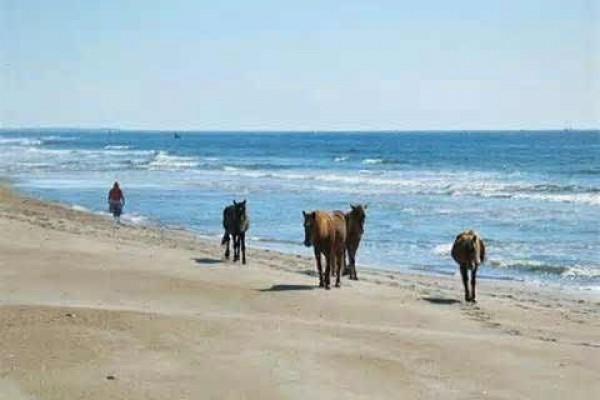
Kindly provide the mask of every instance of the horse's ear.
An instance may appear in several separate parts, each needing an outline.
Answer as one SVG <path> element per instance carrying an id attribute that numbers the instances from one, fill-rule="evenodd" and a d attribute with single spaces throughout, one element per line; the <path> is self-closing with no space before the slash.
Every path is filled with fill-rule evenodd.
<path id="1" fill-rule="evenodd" d="M 302 212 L 303 216 L 304 218 L 305 216 L 305 219 L 308 214 L 303 210 Z"/>
<path id="2" fill-rule="evenodd" d="M 237 206 L 238 203 L 234 200 L 233 201 L 233 205 L 236 206 Z"/>
<path id="3" fill-rule="evenodd" d="M 354 210 L 356 209 L 356 205 L 352 204 L 350 204 L 351 209 Z"/>
<path id="4" fill-rule="evenodd" d="M 239 204 L 244 205 L 246 204 L 246 199 L 245 199 Z"/>

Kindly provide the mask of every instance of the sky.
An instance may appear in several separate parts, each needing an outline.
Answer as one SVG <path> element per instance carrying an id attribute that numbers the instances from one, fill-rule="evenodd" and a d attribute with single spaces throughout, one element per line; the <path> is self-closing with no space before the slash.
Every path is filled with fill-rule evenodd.
<path id="1" fill-rule="evenodd" d="M 198 130 L 410 130 L 600 128 L 600 0 L 474 0 L 266 1 L 120 0 L 86 1 L 0 0 L 0 127 L 65 127 Z"/>

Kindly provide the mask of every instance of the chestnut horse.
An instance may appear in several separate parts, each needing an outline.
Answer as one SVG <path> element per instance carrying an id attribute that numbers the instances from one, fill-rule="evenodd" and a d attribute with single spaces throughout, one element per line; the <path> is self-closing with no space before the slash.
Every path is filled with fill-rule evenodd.
<path id="1" fill-rule="evenodd" d="M 319 286 L 330 290 L 330 277 L 331 271 L 335 266 L 336 272 L 336 281 L 335 286 L 340 288 L 340 277 L 345 259 L 346 224 L 344 213 L 340 211 L 328 212 L 317 210 L 318 211 L 307 212 L 303 211 L 304 221 L 305 237 L 304 244 L 308 247 L 313 246 L 317 269 L 319 274 Z M 321 254 L 325 255 L 326 265 L 325 271 L 322 270 L 321 258 Z"/>
<path id="2" fill-rule="evenodd" d="M 345 213 L 347 237 L 346 238 L 346 249 L 348 256 L 348 262 L 345 266 L 343 273 L 343 275 L 350 275 L 350 280 L 358 280 L 355 263 L 356 252 L 357 252 L 364 230 L 364 225 L 366 216 L 365 211 L 367 209 L 367 205 L 356 204 L 358 205 L 351 205 L 351 211 Z"/>
<path id="3" fill-rule="evenodd" d="M 468 302 L 476 302 L 475 297 L 476 277 L 478 266 L 485 261 L 486 251 L 484 242 L 476 232 L 472 230 L 460 232 L 456 237 L 452 249 L 451 254 L 453 258 L 459 265 L 465 293 L 465 300 Z M 469 293 L 468 280 L 468 270 L 471 271 L 471 289 Z"/>

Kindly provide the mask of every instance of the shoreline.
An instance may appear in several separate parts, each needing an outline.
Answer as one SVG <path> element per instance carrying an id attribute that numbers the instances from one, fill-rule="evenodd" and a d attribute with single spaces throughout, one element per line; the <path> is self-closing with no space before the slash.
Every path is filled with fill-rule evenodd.
<path id="1" fill-rule="evenodd" d="M 501 282 L 521 285 L 529 290 L 543 290 L 563 292 L 573 296 L 581 296 L 600 299 L 600 286 L 586 285 L 581 283 L 559 282 L 550 279 L 544 280 L 532 276 L 490 275 L 486 274 L 488 260 L 478 274 L 478 280 L 489 282 Z M 454 279 L 459 279 L 458 267 L 453 271 L 445 271 L 432 266 L 428 271 L 427 267 L 417 268 L 390 268 L 383 265 L 364 264 L 358 263 L 357 267 L 359 271 L 363 271 L 370 275 L 397 275 L 409 277 L 416 277 Z M 213 236 L 208 233 L 203 233 L 182 225 L 169 225 L 141 214 L 136 214 L 131 218 L 140 218 L 141 222 L 129 221 L 126 216 L 123 226 L 138 227 L 143 227 L 168 231 L 184 232 L 209 246 L 219 246 L 220 235 Z M 78 204 L 73 204 L 50 200 L 28 193 L 13 186 L 14 181 L 9 178 L 1 178 L 0 187 L 4 187 L 25 198 L 34 198 L 39 201 L 82 212 L 102 218 L 113 219 L 107 212 L 93 210 Z M 248 249 L 279 253 L 285 256 L 296 257 L 314 261 L 312 254 L 308 256 L 292 250 L 286 251 L 285 246 L 281 246 L 276 242 L 265 239 L 249 239 L 247 245 Z M 449 264 L 453 263 L 448 254 Z M 268 244 L 261 247 L 260 242 Z"/>
<path id="2" fill-rule="evenodd" d="M 460 279 L 453 277 L 411 275 L 392 271 L 359 269 L 359 282 L 343 280 L 341 289 L 318 289 L 313 259 L 269 250 L 251 249 L 247 265 L 222 261 L 222 247 L 195 237 L 191 232 L 144 226 L 116 226 L 110 219 L 21 195 L 0 183 L 0 276 L 0 381 L 0 399 L 53 399 L 76 398 L 100 399 L 227 398 L 372 398 L 462 399 L 467 398 L 512 399 L 516 398 L 589 399 L 600 389 L 600 299 L 554 290 L 531 289 L 518 282 L 486 281 L 479 284 L 477 305 L 463 303 Z"/>

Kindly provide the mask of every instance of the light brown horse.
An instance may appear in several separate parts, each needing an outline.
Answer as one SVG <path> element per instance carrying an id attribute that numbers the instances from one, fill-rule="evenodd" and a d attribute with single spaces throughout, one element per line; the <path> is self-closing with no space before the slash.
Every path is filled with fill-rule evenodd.
<path id="1" fill-rule="evenodd" d="M 479 265 L 485 261 L 486 251 L 484 242 L 476 232 L 472 230 L 460 232 L 456 237 L 451 252 L 453 258 L 459 265 L 465 293 L 465 300 L 468 302 L 475 302 L 476 273 Z M 471 290 L 469 293 L 468 280 L 468 271 L 471 270 Z"/>
<path id="2" fill-rule="evenodd" d="M 358 280 L 355 262 L 356 253 L 360 244 L 361 239 L 364 232 L 364 225 L 366 216 L 365 211 L 367 209 L 367 205 L 358 204 L 356 205 L 351 205 L 351 211 L 345 213 L 346 227 L 347 234 L 346 239 L 346 249 L 348 256 L 348 262 L 345 266 L 343 275 L 350 275 L 350 280 Z"/>
<path id="3" fill-rule="evenodd" d="M 313 246 L 317 269 L 319 274 L 319 286 L 330 290 L 330 278 L 331 270 L 336 267 L 336 281 L 335 286 L 340 288 L 340 277 L 345 259 L 346 224 L 344 212 L 334 210 L 331 214 L 325 211 L 317 210 L 318 211 L 307 212 L 303 211 L 305 235 L 304 244 L 308 247 Z M 326 265 L 325 271 L 322 270 L 321 258 L 321 254 L 325 255 Z"/>

